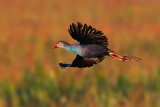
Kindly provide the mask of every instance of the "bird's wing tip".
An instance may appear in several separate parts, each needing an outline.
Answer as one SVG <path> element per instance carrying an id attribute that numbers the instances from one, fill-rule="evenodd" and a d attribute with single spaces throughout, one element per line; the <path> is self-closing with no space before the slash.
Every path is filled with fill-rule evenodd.
<path id="1" fill-rule="evenodd" d="M 60 67 L 63 69 L 65 69 L 71 65 L 69 64 L 59 63 Z"/>

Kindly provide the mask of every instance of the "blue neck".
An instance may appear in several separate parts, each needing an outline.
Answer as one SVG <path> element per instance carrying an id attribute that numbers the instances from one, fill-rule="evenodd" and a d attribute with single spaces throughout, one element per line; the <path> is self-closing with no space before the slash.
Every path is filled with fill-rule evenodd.
<path id="1" fill-rule="evenodd" d="M 64 46 L 66 47 L 62 47 L 65 49 L 69 51 L 69 52 L 73 52 L 73 49 L 69 46 Z"/>
<path id="2" fill-rule="evenodd" d="M 69 51 L 69 52 L 76 53 L 80 55 L 81 53 L 80 47 L 74 48 L 73 49 L 71 45 L 67 45 L 69 46 L 62 47 L 65 49 Z"/>

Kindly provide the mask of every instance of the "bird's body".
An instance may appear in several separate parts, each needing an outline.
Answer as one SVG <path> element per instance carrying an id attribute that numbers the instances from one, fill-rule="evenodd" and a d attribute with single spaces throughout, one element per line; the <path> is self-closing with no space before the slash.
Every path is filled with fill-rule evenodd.
<path id="1" fill-rule="evenodd" d="M 103 54 L 107 55 L 108 53 L 108 48 L 95 44 L 90 44 L 92 45 L 82 45 L 80 46 L 81 48 L 82 53 L 81 56 L 89 58 L 97 57 L 103 55 L 101 54 L 105 55 Z"/>
<path id="2" fill-rule="evenodd" d="M 83 57 L 91 58 L 94 57 L 100 56 L 101 53 L 102 55 L 102 53 L 107 55 L 108 53 L 108 48 L 106 48 L 102 46 L 96 44 L 82 45 L 78 42 L 73 44 L 70 44 L 66 42 L 63 42 L 66 44 L 63 48 L 68 51 L 74 53 L 75 53 Z"/>
<path id="3" fill-rule="evenodd" d="M 90 26 L 87 26 L 85 23 L 84 26 L 80 23 L 78 21 L 77 25 L 73 23 L 70 27 L 69 32 L 73 39 L 75 39 L 79 42 L 72 44 L 70 44 L 66 42 L 62 41 L 58 41 L 52 48 L 52 49 L 59 48 L 63 48 L 69 51 L 69 52 L 76 53 L 77 55 L 73 62 L 70 64 L 66 64 L 60 63 L 60 67 L 64 69 L 68 67 L 78 67 L 80 68 L 93 66 L 93 65 L 98 63 L 102 61 L 106 55 L 108 55 L 121 61 L 139 61 L 140 59 L 136 57 L 126 56 L 121 56 L 113 51 L 109 49 L 108 48 L 108 40 L 104 34 L 100 31 L 95 29 Z"/>

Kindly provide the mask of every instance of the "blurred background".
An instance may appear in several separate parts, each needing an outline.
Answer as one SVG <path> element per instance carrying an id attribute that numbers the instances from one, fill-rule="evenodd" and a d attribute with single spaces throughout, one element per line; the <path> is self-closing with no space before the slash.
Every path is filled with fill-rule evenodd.
<path id="1" fill-rule="evenodd" d="M 0 107 L 80 107 L 143 107 L 160 107 L 160 37 L 160 0 L 116 0 L 112 1 L 106 0 L 58 0 L 7 0 L 1 0 L 0 5 Z M 71 38 L 68 32 L 69 25 L 74 22 L 75 23 L 78 21 L 90 25 L 103 32 L 109 38 L 109 48 L 122 55 L 130 55 L 139 57 L 144 60 L 137 62 L 122 62 L 107 56 L 104 61 L 92 67 L 83 69 L 73 68 L 61 69 L 58 64 L 60 62 L 70 63 L 76 55 L 61 49 L 52 50 L 51 48 L 53 44 L 60 40 L 66 41 L 70 43 L 75 43 L 76 41 Z"/>

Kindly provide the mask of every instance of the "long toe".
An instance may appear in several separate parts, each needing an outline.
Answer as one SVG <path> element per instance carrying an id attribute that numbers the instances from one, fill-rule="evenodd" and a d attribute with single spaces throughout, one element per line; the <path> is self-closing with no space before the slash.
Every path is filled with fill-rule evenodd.
<path id="1" fill-rule="evenodd" d="M 127 56 L 123 56 L 123 61 L 127 61 L 125 62 L 132 61 L 137 61 L 137 62 L 141 60 L 143 60 L 137 57 Z"/>

